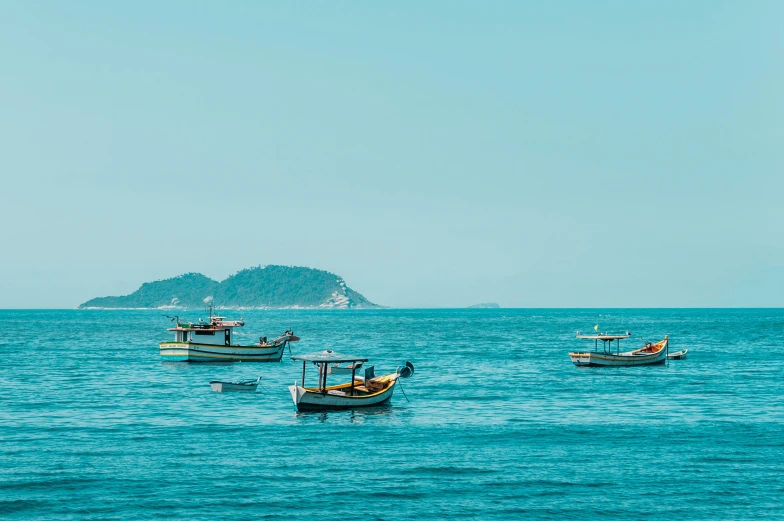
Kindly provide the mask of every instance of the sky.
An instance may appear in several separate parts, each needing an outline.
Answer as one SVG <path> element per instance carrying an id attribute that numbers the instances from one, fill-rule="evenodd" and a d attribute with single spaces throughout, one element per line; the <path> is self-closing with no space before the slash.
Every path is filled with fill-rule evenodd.
<path id="1" fill-rule="evenodd" d="M 51 2 L 0 2 L 0 308 L 72 308 L 93 297 L 128 294 L 145 282 L 198 271 L 219 281 L 246 267 L 270 264 L 305 266 L 333 271 L 373 302 L 395 307 L 460 307 L 487 301 L 510 307 L 782 307 L 784 296 L 784 2 L 602 2 L 192 2 Z"/>

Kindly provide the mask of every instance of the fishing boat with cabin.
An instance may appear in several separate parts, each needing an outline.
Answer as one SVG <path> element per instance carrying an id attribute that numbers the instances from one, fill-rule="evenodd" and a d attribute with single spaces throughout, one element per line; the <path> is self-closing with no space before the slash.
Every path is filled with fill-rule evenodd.
<path id="1" fill-rule="evenodd" d="M 298 411 L 313 411 L 350 409 L 382 405 L 389 401 L 399 380 L 408 378 L 414 374 L 414 365 L 408 362 L 391 374 L 375 377 L 374 366 L 365 366 L 363 377 L 356 373 L 361 364 L 367 362 L 367 358 L 337 354 L 332 349 L 319 352 L 295 356 L 291 360 L 302 361 L 302 378 L 299 386 L 296 381 L 289 388 L 295 406 Z M 330 364 L 351 363 L 351 380 L 347 383 L 331 386 L 327 386 L 327 377 L 330 372 Z M 314 387 L 305 387 L 306 368 L 308 363 L 312 363 L 318 367 L 318 384 Z"/>
<path id="2" fill-rule="evenodd" d="M 582 335 L 578 330 L 577 339 L 595 340 L 595 351 L 579 352 L 568 353 L 572 361 L 577 366 L 633 366 L 662 364 L 666 362 L 669 342 L 667 335 L 662 341 L 654 343 L 649 342 L 642 348 L 630 351 L 620 352 L 620 341 L 631 338 L 630 333 L 618 334 L 599 333 L 594 335 Z M 602 341 L 602 350 L 599 349 L 598 341 Z M 613 342 L 615 342 L 615 350 L 613 350 Z"/>
<path id="3" fill-rule="evenodd" d="M 174 341 L 160 342 L 160 353 L 163 361 L 200 362 L 280 362 L 285 349 L 290 343 L 298 341 L 299 337 L 295 336 L 291 330 L 287 330 L 283 335 L 270 341 L 265 337 L 260 337 L 259 342 L 252 345 L 244 345 L 234 342 L 233 333 L 234 328 L 245 326 L 243 320 L 227 321 L 225 317 L 213 316 L 211 309 L 209 319 L 205 324 L 200 318 L 198 323 L 185 322 L 176 317 L 169 317 L 177 326 L 167 329 L 175 334 Z"/>

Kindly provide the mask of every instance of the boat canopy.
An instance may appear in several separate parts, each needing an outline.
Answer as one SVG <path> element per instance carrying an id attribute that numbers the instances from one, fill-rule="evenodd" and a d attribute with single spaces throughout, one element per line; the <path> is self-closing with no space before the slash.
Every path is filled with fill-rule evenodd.
<path id="1" fill-rule="evenodd" d="M 198 331 L 213 332 L 220 331 L 229 327 L 229 326 L 224 327 L 220 328 L 212 327 L 196 327 L 196 325 L 190 326 L 183 324 L 175 328 L 168 328 L 168 331 Z"/>
<path id="2" fill-rule="evenodd" d="M 627 339 L 631 337 L 629 331 L 624 334 L 608 334 L 604 333 L 592 335 L 587 335 L 581 334 L 577 331 L 577 339 L 589 339 L 607 341 L 611 341 L 623 339 Z"/>
<path id="3" fill-rule="evenodd" d="M 366 358 L 340 354 L 330 350 L 326 350 L 322 351 L 303 355 L 292 356 L 291 359 L 295 360 L 307 361 L 317 363 L 332 363 L 355 362 L 366 362 L 370 359 Z"/>

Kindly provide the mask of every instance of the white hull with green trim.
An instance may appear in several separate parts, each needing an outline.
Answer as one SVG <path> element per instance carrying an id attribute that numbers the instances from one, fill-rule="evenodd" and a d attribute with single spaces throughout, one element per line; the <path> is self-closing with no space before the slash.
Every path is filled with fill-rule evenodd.
<path id="1" fill-rule="evenodd" d="M 174 340 L 159 343 L 162 360 L 173 362 L 280 362 L 284 351 L 289 342 L 295 342 L 299 340 L 290 329 L 282 335 L 269 342 L 266 337 L 260 337 L 258 344 L 242 346 L 233 342 L 233 328 L 245 326 L 243 320 L 226 321 L 223 317 L 213 316 L 211 307 L 209 321 L 188 322 L 182 321 L 177 316 L 169 317 L 177 326 L 167 329 L 175 334 Z"/>
<path id="2" fill-rule="evenodd" d="M 163 361 L 182 362 L 280 362 L 286 346 L 285 342 L 278 345 L 256 346 L 237 346 L 205 344 L 189 342 L 161 342 L 160 347 L 160 353 Z"/>

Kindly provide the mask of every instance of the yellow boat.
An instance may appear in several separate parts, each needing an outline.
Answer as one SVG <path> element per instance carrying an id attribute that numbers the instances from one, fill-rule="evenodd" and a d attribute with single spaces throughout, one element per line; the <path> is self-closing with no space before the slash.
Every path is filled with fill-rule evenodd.
<path id="1" fill-rule="evenodd" d="M 400 378 L 408 378 L 414 373 L 414 366 L 409 361 L 392 373 L 376 377 L 373 366 L 364 367 L 364 376 L 356 376 L 356 370 L 360 364 L 368 361 L 368 359 L 354 356 L 341 355 L 330 350 L 303 355 L 292 356 L 292 360 L 303 361 L 301 385 L 294 384 L 288 387 L 297 411 L 339 410 L 382 405 L 391 399 L 396 384 Z M 349 362 L 352 367 L 351 382 L 331 386 L 327 386 L 327 377 L 330 372 L 329 365 Z M 309 361 L 318 367 L 318 382 L 316 387 L 305 387 L 306 368 Z"/>

